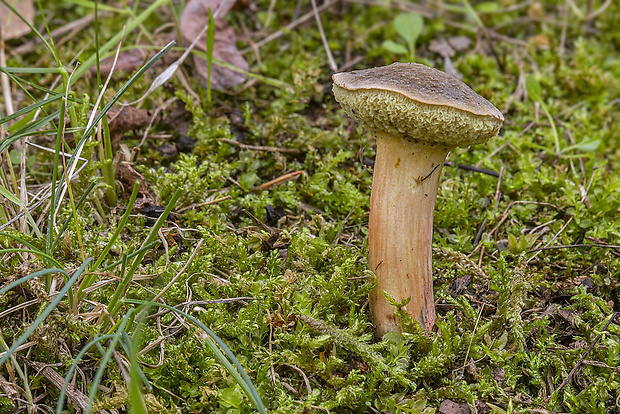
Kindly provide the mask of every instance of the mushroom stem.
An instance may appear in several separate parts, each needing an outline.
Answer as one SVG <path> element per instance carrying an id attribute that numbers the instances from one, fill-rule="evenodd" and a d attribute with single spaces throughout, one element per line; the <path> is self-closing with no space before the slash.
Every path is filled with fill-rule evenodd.
<path id="1" fill-rule="evenodd" d="M 370 309 L 377 337 L 382 337 L 386 332 L 402 332 L 399 321 L 395 320 L 394 309 L 382 294 L 384 290 L 397 301 L 412 298 L 404 309 L 428 332 L 435 324 L 432 271 L 432 248 L 433 216 L 441 169 L 451 147 L 441 143 L 430 143 L 377 133 L 377 156 L 374 168 L 369 225 L 369 266 L 377 278 L 377 285 L 370 295 Z"/>

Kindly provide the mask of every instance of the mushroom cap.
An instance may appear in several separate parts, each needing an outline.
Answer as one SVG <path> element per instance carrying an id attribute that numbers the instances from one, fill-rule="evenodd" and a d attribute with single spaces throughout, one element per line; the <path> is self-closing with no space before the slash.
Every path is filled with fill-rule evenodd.
<path id="1" fill-rule="evenodd" d="M 444 143 L 447 147 L 466 146 L 485 142 L 498 133 L 505 119 L 498 109 L 459 80 L 439 70 L 415 63 L 395 63 L 388 66 L 334 74 L 332 78 L 335 97 L 349 115 L 375 134 L 395 136 L 414 141 L 418 140 L 434 143 Z"/>

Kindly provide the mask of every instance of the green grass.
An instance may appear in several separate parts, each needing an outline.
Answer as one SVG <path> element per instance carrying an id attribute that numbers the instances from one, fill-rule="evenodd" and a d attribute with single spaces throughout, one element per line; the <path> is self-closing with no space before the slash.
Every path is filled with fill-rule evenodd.
<path id="1" fill-rule="evenodd" d="M 502 178 L 445 166 L 435 212 L 434 269 L 438 334 L 426 335 L 395 306 L 395 313 L 403 318 L 405 332 L 374 340 L 366 301 L 375 279 L 367 269 L 367 227 L 372 171 L 363 158 L 375 158 L 373 138 L 346 116 L 332 97 L 329 63 L 314 19 L 244 55 L 250 64 L 250 83 L 231 91 L 206 91 L 188 66 L 183 69 L 197 102 L 177 73 L 139 105 L 152 111 L 174 98 L 162 112 L 183 111 L 188 131 L 175 130 L 166 122 L 155 123 L 142 147 L 136 164 L 161 215 L 154 220 L 134 208 L 145 196 L 115 177 L 109 131 L 94 134 L 108 109 L 142 98 L 172 52 L 163 50 L 130 75 L 113 74 L 108 84 L 87 72 L 98 60 L 114 54 L 126 24 L 121 50 L 148 45 L 164 22 L 174 22 L 169 31 L 176 33 L 182 4 L 161 1 L 99 4 L 99 19 L 67 40 L 42 43 L 29 53 L 8 56 L 5 68 L 12 85 L 17 114 L 0 113 L 2 166 L 0 176 L 0 372 L 11 388 L 0 388 L 0 413 L 46 405 L 59 413 L 72 411 L 66 392 L 28 364 L 45 363 L 79 390 L 93 410 L 148 412 L 354 412 L 435 413 L 446 398 L 485 413 L 534 412 L 617 413 L 620 390 L 620 188 L 620 130 L 617 113 L 620 107 L 620 5 L 615 2 L 587 22 L 585 6 L 577 11 L 561 0 L 542 3 L 449 2 L 440 14 L 433 1 L 424 12 L 424 28 L 415 42 L 416 61 L 442 69 L 444 59 L 428 51 L 432 40 L 462 35 L 474 41 L 468 50 L 451 58 L 465 82 L 503 111 L 507 119 L 500 135 L 484 145 L 453 151 L 448 161 L 495 171 Z M 338 65 L 357 58 L 354 69 L 388 64 L 401 57 L 382 47 L 386 40 L 401 42 L 393 24 L 399 10 L 345 2 L 321 13 L 325 36 Z M 278 2 L 266 28 L 269 0 L 231 10 L 226 19 L 236 30 L 240 50 L 250 46 L 244 27 L 256 43 L 292 21 L 296 2 Z M 94 1 L 42 2 L 33 27 L 44 32 L 95 12 Z M 182 133 L 195 141 L 192 152 L 162 156 L 163 145 L 174 144 Z M 262 184 L 298 170 L 297 178 L 263 191 L 251 191 Z M 25 137 L 52 152 L 28 145 L 23 156 L 10 145 Z M 132 148 L 139 144 L 143 131 L 127 131 L 122 143 Z M 275 222 L 267 214 L 276 207 L 286 214 Z M 42 34 L 7 42 L 13 48 Z M 29 213 L 12 221 L 26 203 Z M 290 151 L 265 151 L 254 147 L 286 148 Z M 312 10 L 302 1 L 300 15 Z M 605 4 L 594 0 L 592 11 Z"/>

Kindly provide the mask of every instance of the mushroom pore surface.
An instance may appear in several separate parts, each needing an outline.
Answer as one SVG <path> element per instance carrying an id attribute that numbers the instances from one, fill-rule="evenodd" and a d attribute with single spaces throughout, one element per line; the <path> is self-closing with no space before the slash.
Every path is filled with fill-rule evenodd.
<path id="1" fill-rule="evenodd" d="M 413 140 L 443 143 L 448 147 L 473 145 L 485 142 L 498 133 L 503 121 L 503 116 L 492 104 L 477 94 L 465 84 L 445 73 L 419 64 L 407 63 L 396 63 L 389 66 L 337 74 L 333 76 L 335 98 L 352 118 L 373 132 Z"/>

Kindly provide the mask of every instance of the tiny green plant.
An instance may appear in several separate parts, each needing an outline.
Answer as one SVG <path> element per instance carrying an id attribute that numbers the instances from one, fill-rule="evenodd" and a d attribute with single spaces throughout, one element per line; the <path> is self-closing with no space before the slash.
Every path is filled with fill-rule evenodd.
<path id="1" fill-rule="evenodd" d="M 560 143 L 558 130 L 554 119 L 549 108 L 542 97 L 542 89 L 540 84 L 536 78 L 532 75 L 527 75 L 525 83 L 527 93 L 532 100 L 540 105 L 540 107 L 544 113 L 551 127 L 555 148 L 555 155 L 559 157 L 570 158 L 582 157 L 584 155 L 582 154 L 567 155 L 568 152 L 575 151 L 579 151 L 589 153 L 594 152 L 599 146 L 601 142 L 600 139 L 594 139 L 586 138 L 578 143 L 562 148 Z"/>
<path id="2" fill-rule="evenodd" d="M 405 46 L 392 40 L 385 40 L 381 46 L 389 52 L 399 55 L 406 56 L 408 60 L 413 61 L 415 60 L 415 48 L 417 40 L 421 33 L 424 26 L 424 21 L 422 17 L 415 13 L 401 13 L 394 18 L 393 23 L 394 28 L 402 40 L 404 40 Z"/>
<path id="3" fill-rule="evenodd" d="M 213 57 L 215 37 L 215 26 L 214 17 L 211 9 L 209 7 L 208 12 L 209 15 L 208 20 L 208 26 L 206 36 L 207 67 L 207 102 L 209 109 L 211 106 L 211 76 Z"/>

